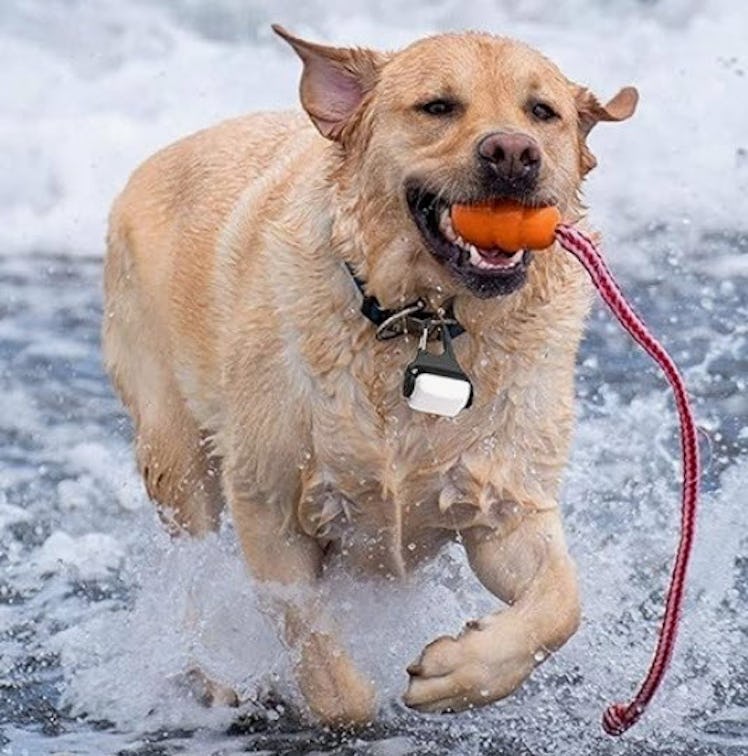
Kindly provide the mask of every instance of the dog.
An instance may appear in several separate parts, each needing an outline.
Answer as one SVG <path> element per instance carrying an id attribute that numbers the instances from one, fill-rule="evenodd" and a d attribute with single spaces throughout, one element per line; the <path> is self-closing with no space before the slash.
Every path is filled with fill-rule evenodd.
<path id="1" fill-rule="evenodd" d="M 137 169 L 112 207 L 107 242 L 103 341 L 106 369 L 134 421 L 136 457 L 147 490 L 173 533 L 203 534 L 216 528 L 226 502 L 248 566 L 284 641 L 294 653 L 296 678 L 309 714 L 327 725 L 355 725 L 376 717 L 377 693 L 337 638 L 336 620 L 315 598 L 326 565 L 335 560 L 354 575 L 404 576 L 451 541 L 460 540 L 478 580 L 498 599 L 496 613 L 468 622 L 458 637 L 438 637 L 411 663 L 404 703 L 420 712 L 449 712 L 487 704 L 507 696 L 574 633 L 581 619 L 575 568 L 566 548 L 557 497 L 573 426 L 573 371 L 592 291 L 584 271 L 571 257 L 552 249 L 537 253 L 479 249 L 459 238 L 450 221 L 450 206 L 508 199 L 530 206 L 555 205 L 566 222 L 584 222 L 579 187 L 596 162 L 585 140 L 597 122 L 627 120 L 636 109 L 637 91 L 626 86 L 604 106 L 589 90 L 568 80 L 551 61 L 521 42 L 484 33 L 454 33 L 425 38 L 396 53 L 318 45 L 273 27 L 302 59 L 301 112 L 251 114 L 194 134 L 162 150 Z M 452 338 L 453 353 L 473 385 L 473 404 L 452 418 L 412 410 L 403 396 L 403 374 L 417 352 L 418 333 L 382 341 L 363 311 L 361 291 L 382 310 L 400 318 L 413 302 L 443 318 L 447 309 L 464 332 Z"/>

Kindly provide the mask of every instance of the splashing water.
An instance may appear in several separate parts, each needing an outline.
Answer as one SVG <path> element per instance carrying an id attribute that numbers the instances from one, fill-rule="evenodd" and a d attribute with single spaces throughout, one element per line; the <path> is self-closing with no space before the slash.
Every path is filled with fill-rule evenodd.
<path id="1" fill-rule="evenodd" d="M 60 0 L 6 0 L 0 10 L 0 88 L 6 96 L 0 114 L 0 449 L 0 754 L 305 752 L 414 754 L 737 755 L 748 750 L 748 567 L 744 501 L 748 478 L 748 333 L 748 177 L 745 54 L 748 8 L 730 0 L 609 0 L 596 9 L 587 2 L 414 0 L 269 2 L 235 0 L 73 3 Z M 634 689 L 652 646 L 673 547 L 672 519 L 679 446 L 663 386 L 603 311 L 594 311 L 577 370 L 579 424 L 561 501 L 571 554 L 577 562 L 585 602 L 582 628 L 516 694 L 498 705 L 452 717 L 418 717 L 397 702 L 407 682 L 405 666 L 433 636 L 459 631 L 464 620 L 494 608 L 457 549 L 449 550 L 406 585 L 351 584 L 339 575 L 331 599 L 339 603 L 351 649 L 379 683 L 385 710 L 375 728 L 347 738 L 304 726 L 289 707 L 268 696 L 272 689 L 293 700 L 283 651 L 257 608 L 230 524 L 204 542 L 171 543 L 159 527 L 133 468 L 130 427 L 99 368 L 100 258 L 108 204 L 139 159 L 191 130 L 248 109 L 295 106 L 299 66 L 268 32 L 272 20 L 316 39 L 393 47 L 433 30 L 480 27 L 526 39 L 604 97 L 631 82 L 641 87 L 641 111 L 625 127 L 599 127 L 590 138 L 601 165 L 590 177 L 585 195 L 637 309 L 668 344 L 691 389 L 696 411 L 711 440 L 705 457 L 702 508 L 678 646 L 661 693 L 645 718 L 619 742 L 606 737 L 597 726 L 599 709 L 614 688 Z M 182 678 L 193 659 L 251 700 L 239 710 L 201 708 Z M 202 619 L 189 631 L 181 620 L 194 599 Z"/>

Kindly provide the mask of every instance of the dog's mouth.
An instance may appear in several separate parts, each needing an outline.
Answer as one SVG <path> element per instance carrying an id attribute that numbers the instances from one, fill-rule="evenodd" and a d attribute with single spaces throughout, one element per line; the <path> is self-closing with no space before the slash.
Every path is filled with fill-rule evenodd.
<path id="1" fill-rule="evenodd" d="M 525 250 L 512 252 L 497 248 L 484 249 L 476 246 L 461 237 L 453 227 L 451 219 L 452 202 L 413 185 L 406 188 L 406 197 L 409 208 L 426 246 L 434 257 L 443 264 L 477 297 L 486 298 L 513 293 L 526 282 L 528 268 L 532 259 L 532 252 Z"/>

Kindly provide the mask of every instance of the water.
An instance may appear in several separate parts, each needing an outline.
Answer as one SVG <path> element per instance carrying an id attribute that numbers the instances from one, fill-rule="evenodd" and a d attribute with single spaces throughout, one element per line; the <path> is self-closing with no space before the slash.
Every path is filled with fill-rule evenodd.
<path id="1" fill-rule="evenodd" d="M 558 3 L 450 2 L 304 3 L 219 2 L 208 5 L 184 0 L 172 3 L 6 2 L 0 9 L 0 91 L 12 93 L 0 112 L 0 376 L 0 752 L 10 754 L 334 753 L 391 754 L 743 754 L 748 748 L 748 660 L 744 617 L 748 608 L 745 491 L 748 481 L 748 262 L 744 45 L 748 12 L 729 2 L 606 2 L 592 13 L 582 2 Z M 282 651 L 255 604 L 230 525 L 204 542 L 172 544 L 160 529 L 133 471 L 129 424 L 101 371 L 99 349 L 101 242 L 108 203 L 136 162 L 167 140 L 222 117 L 256 107 L 288 105 L 296 89 L 297 63 L 266 34 L 270 19 L 317 38 L 394 46 L 435 28 L 478 26 L 513 34 L 539 45 L 574 76 L 610 96 L 622 83 L 640 84 L 642 111 L 627 125 L 601 127 L 591 138 L 601 163 L 586 192 L 596 224 L 606 230 L 611 263 L 627 292 L 686 373 L 700 423 L 706 432 L 704 498 L 682 634 L 667 683 L 643 721 L 620 742 L 602 735 L 598 720 L 606 703 L 629 697 L 649 661 L 676 537 L 678 461 L 674 410 L 663 380 L 600 307 L 593 314 L 577 372 L 580 420 L 562 499 L 571 550 L 578 563 L 584 596 L 583 628 L 516 695 L 498 706 L 453 717 L 418 717 L 397 702 L 407 680 L 404 668 L 430 638 L 457 629 L 489 606 L 457 550 L 447 552 L 406 586 L 338 584 L 335 598 L 347 618 L 346 638 L 385 693 L 381 721 L 368 731 L 341 735 L 307 727 L 270 690 L 293 693 Z M 182 672 L 192 658 L 250 699 L 239 711 L 201 708 L 182 681 Z M 202 622 L 189 633 L 182 622 L 190 597 L 199 604 Z"/>

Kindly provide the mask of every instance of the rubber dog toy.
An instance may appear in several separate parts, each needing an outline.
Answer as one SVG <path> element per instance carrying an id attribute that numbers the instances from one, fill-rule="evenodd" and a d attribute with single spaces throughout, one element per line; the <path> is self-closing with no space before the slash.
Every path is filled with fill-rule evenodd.
<path id="1" fill-rule="evenodd" d="M 475 205 L 453 205 L 451 211 L 452 226 L 462 238 L 478 247 L 485 249 L 499 248 L 508 252 L 515 252 L 521 249 L 543 249 L 553 245 L 556 228 L 560 222 L 561 216 L 557 208 L 551 206 L 535 208 L 528 207 L 516 202 L 502 201 L 501 202 Z"/>

